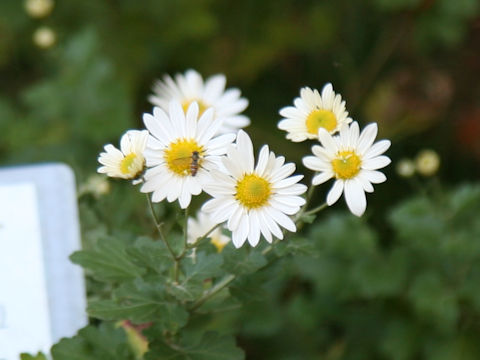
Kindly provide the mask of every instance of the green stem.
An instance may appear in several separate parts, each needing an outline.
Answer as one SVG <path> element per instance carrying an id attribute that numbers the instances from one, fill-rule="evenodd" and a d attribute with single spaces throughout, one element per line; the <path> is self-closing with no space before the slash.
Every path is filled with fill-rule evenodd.
<path id="1" fill-rule="evenodd" d="M 327 203 L 326 202 L 321 205 L 315 208 L 308 211 L 304 212 L 304 215 L 312 215 L 320 211 L 321 211 L 327 207 L 328 207 Z"/>
<path id="2" fill-rule="evenodd" d="M 157 216 L 151 200 L 149 195 L 148 194 L 146 195 L 150 210 L 153 219 L 160 237 L 163 242 L 164 242 L 170 253 L 173 259 L 176 261 L 176 256 L 173 250 L 165 237 L 163 233 L 162 227 L 162 223 L 159 220 Z"/>
<path id="3" fill-rule="evenodd" d="M 189 207 L 186 207 L 185 211 L 184 224 L 184 230 L 183 228 L 184 234 L 184 245 L 183 249 L 182 254 L 185 253 L 186 249 L 187 249 L 188 237 L 188 219 Z"/>
<path id="4" fill-rule="evenodd" d="M 206 233 L 202 236 L 197 239 L 195 243 L 188 246 L 189 249 L 197 247 L 206 239 L 207 239 L 212 232 L 218 228 L 221 224 L 216 224 Z"/>
<path id="5" fill-rule="evenodd" d="M 190 311 L 194 311 L 202 305 L 208 300 L 227 286 L 233 281 L 236 279 L 236 275 L 231 274 L 226 276 L 220 281 L 216 284 L 210 289 L 204 292 L 202 296 L 194 302 L 190 308 Z"/>

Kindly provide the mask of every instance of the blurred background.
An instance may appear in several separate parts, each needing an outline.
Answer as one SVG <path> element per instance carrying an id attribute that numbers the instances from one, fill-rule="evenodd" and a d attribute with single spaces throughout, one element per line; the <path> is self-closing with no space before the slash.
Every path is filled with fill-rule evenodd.
<path id="1" fill-rule="evenodd" d="M 273 151 L 298 164 L 298 171 L 308 174 L 301 165 L 301 158 L 310 152 L 311 142 L 291 143 L 277 127 L 279 109 L 292 103 L 303 85 L 319 89 L 329 81 L 342 94 L 351 116 L 363 126 L 372 121 L 379 124 L 379 138 L 390 138 L 392 164 L 385 171 L 390 181 L 376 187 L 370 198 L 366 217 L 360 221 L 344 214 L 343 202 L 308 235 L 314 239 L 325 231 L 333 236 L 318 245 L 316 260 L 298 257 L 279 269 L 279 276 L 242 317 L 217 320 L 234 326 L 248 359 L 480 359 L 480 269 L 477 257 L 466 263 L 464 256 L 478 254 L 479 227 L 474 199 L 480 200 L 478 186 L 457 187 L 480 179 L 480 3 L 476 0 L 342 0 L 336 1 L 250 0 L 236 1 L 214 0 L 27 0 L 1 0 L 0 5 L 0 166 L 59 161 L 70 164 L 76 173 L 85 246 L 101 233 L 146 231 L 152 227 L 144 216 L 144 197 L 121 182 L 107 182 L 96 176 L 97 156 L 106 142 L 115 144 L 126 129 L 142 127 L 142 113 L 152 111 L 147 99 L 156 78 L 194 68 L 205 77 L 218 73 L 227 75 L 227 87 L 238 87 L 251 103 L 245 113 L 253 120 L 248 130 L 257 149 L 267 142 Z M 417 155 L 424 149 L 434 149 L 441 165 L 433 171 L 410 176 Z M 103 290 L 91 280 L 89 294 L 100 294 Z M 317 191 L 317 202 L 323 201 L 328 186 Z M 454 207 L 466 212 L 455 218 Z"/>

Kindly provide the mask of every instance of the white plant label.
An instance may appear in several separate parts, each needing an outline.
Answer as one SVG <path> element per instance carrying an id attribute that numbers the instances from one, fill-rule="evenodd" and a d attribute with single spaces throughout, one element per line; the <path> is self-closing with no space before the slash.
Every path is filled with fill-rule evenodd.
<path id="1" fill-rule="evenodd" d="M 44 260 L 42 249 L 42 241 L 36 190 L 34 183 L 0 184 L 0 360 L 18 360 L 20 353 L 25 352 L 36 354 L 39 350 L 47 353 L 52 344 Z"/>

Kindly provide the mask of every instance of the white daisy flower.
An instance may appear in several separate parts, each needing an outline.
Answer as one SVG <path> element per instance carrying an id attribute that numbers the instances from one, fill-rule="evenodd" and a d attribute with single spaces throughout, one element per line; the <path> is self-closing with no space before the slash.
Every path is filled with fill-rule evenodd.
<path id="1" fill-rule="evenodd" d="M 107 176 L 126 179 L 136 179 L 143 172 L 145 164 L 145 159 L 143 154 L 146 145 L 148 134 L 146 130 L 141 131 L 137 130 L 129 130 L 121 137 L 120 144 L 120 150 L 109 144 L 104 147 L 105 152 L 100 153 L 97 161 L 104 166 L 99 167 L 97 171 L 100 173 L 106 173 Z"/>
<path id="2" fill-rule="evenodd" d="M 232 88 L 225 90 L 226 78 L 223 74 L 218 74 L 210 77 L 204 81 L 199 73 L 194 70 L 188 70 L 183 74 L 177 74 L 174 81 L 170 76 L 165 75 L 162 81 L 157 81 L 153 86 L 154 95 L 149 96 L 149 101 L 153 104 L 160 107 L 167 112 L 169 108 L 169 102 L 172 100 L 178 100 L 182 105 L 185 112 L 191 103 L 195 101 L 199 104 L 200 116 L 208 108 L 213 107 L 214 111 L 214 118 L 222 120 L 222 125 L 217 133 L 236 133 L 238 129 L 243 128 L 249 125 L 250 121 L 248 117 L 239 114 L 247 108 L 248 104 L 248 100 L 241 97 L 240 89 Z"/>
<path id="3" fill-rule="evenodd" d="M 202 211 L 198 211 L 196 219 L 191 217 L 188 220 L 188 233 L 187 242 L 190 244 L 195 244 L 198 239 L 202 237 L 210 231 L 217 223 L 214 222 L 208 214 Z M 222 233 L 222 227 L 218 227 L 210 233 L 208 237 L 216 248 L 218 252 L 221 252 L 226 245 L 230 242 L 230 238 Z"/>
<path id="4" fill-rule="evenodd" d="M 140 191 L 147 193 L 152 192 L 152 202 L 160 202 L 166 198 L 169 203 L 178 199 L 181 207 L 185 208 L 190 204 L 191 196 L 200 194 L 202 190 L 202 184 L 208 175 L 208 170 L 216 168 L 220 161 L 220 156 L 225 154 L 228 145 L 235 141 L 235 134 L 227 134 L 214 137 L 221 125 L 221 120 L 213 118 L 214 109 L 207 109 L 199 118 L 199 105 L 194 101 L 184 114 L 181 104 L 177 101 L 171 101 L 168 114 L 158 107 L 154 107 L 153 114 L 143 114 L 144 123 L 150 134 L 148 138 L 147 147 L 145 151 L 146 165 L 151 168 L 146 171 L 144 178 L 145 182 Z"/>
<path id="5" fill-rule="evenodd" d="M 232 240 L 235 247 L 240 248 L 247 239 L 251 246 L 257 246 L 261 233 L 270 244 L 272 240 L 272 234 L 279 239 L 283 239 L 283 234 L 279 225 L 290 231 L 296 232 L 296 225 L 288 215 L 293 215 L 299 211 L 301 206 L 305 204 L 305 199 L 299 196 L 305 192 L 307 188 L 304 184 L 297 184 L 303 177 L 303 175 L 290 176 L 295 170 L 295 163 L 284 164 L 285 160 L 283 156 L 278 157 L 265 145 L 260 149 L 258 164 L 254 167 L 253 145 L 249 137 L 244 131 L 239 130 L 236 145 L 229 146 L 226 157 L 221 158 L 226 171 L 211 170 L 212 180 L 205 187 L 205 191 L 214 197 L 203 205 L 202 209 L 210 214 L 213 221 L 217 223 L 222 223 L 228 220 L 227 227 L 232 233 Z"/>
<path id="6" fill-rule="evenodd" d="M 332 84 L 328 83 L 323 87 L 321 95 L 318 90 L 305 87 L 300 90 L 300 96 L 294 99 L 294 106 L 283 107 L 279 112 L 284 118 L 278 124 L 279 129 L 287 131 L 286 138 L 294 142 L 300 142 L 309 139 L 318 139 L 318 128 L 325 128 L 331 135 L 339 131 L 344 124 L 348 124 L 352 121 L 345 108 L 345 103 L 340 94 L 336 94 L 333 90 Z"/>
<path id="7" fill-rule="evenodd" d="M 319 140 L 323 146 L 318 145 L 312 146 L 312 151 L 315 156 L 308 156 L 303 158 L 303 163 L 306 167 L 319 173 L 312 178 L 312 185 L 322 184 L 332 178 L 337 179 L 327 196 L 327 204 L 330 206 L 336 202 L 344 191 L 346 202 L 351 212 L 357 216 L 361 216 L 366 209 L 366 199 L 365 192 L 374 192 L 373 184 L 383 183 L 386 179 L 385 175 L 377 170 L 386 166 L 392 161 L 386 156 L 382 155 L 390 146 L 390 140 L 382 140 L 373 144 L 377 134 L 377 125 L 373 123 L 369 125 L 359 135 L 359 126 L 357 122 L 353 122 L 351 126 L 345 125 L 341 128 L 339 135 L 333 137 L 323 128 L 319 128 Z"/>

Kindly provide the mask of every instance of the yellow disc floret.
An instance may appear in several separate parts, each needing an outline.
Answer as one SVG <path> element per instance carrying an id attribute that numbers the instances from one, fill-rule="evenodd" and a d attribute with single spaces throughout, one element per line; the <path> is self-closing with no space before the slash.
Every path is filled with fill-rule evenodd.
<path id="1" fill-rule="evenodd" d="M 143 170 L 145 162 L 144 157 L 141 155 L 133 153 L 130 153 L 123 158 L 120 163 L 120 172 L 125 176 L 123 178 L 132 179 L 138 176 Z"/>
<path id="2" fill-rule="evenodd" d="M 186 114 L 187 111 L 192 102 L 197 102 L 199 108 L 199 112 L 198 117 L 202 117 L 201 116 L 204 112 L 206 110 L 210 107 L 209 106 L 205 104 L 205 103 L 198 99 L 192 99 L 190 100 L 186 100 L 182 102 L 182 107 L 185 114 Z"/>
<path id="3" fill-rule="evenodd" d="M 178 175 L 182 176 L 186 176 L 191 175 L 192 154 L 195 152 L 198 152 L 199 156 L 198 166 L 201 166 L 203 150 L 202 146 L 198 145 L 196 141 L 192 139 L 182 139 L 170 144 L 167 150 L 165 150 L 164 156 L 167 166 L 170 170 Z"/>
<path id="4" fill-rule="evenodd" d="M 339 151 L 335 159 L 331 161 L 334 173 L 337 179 L 344 179 L 342 180 L 350 179 L 356 176 L 360 170 L 361 164 L 361 160 L 359 156 L 353 151 Z"/>
<path id="5" fill-rule="evenodd" d="M 223 242 L 220 236 L 214 236 L 216 237 L 211 237 L 211 242 L 215 247 L 216 248 L 218 253 L 222 252 L 222 251 L 227 244 L 229 242 Z"/>
<path id="6" fill-rule="evenodd" d="M 245 174 L 242 179 L 237 182 L 236 191 L 236 199 L 244 206 L 249 209 L 259 208 L 267 203 L 272 193 L 271 183 L 259 176 L 255 174 Z"/>
<path id="7" fill-rule="evenodd" d="M 337 125 L 337 120 L 335 114 L 329 110 L 318 109 L 312 111 L 308 116 L 306 120 L 306 125 L 308 133 L 315 135 L 317 135 L 319 128 L 325 128 L 329 133 L 336 129 Z"/>

